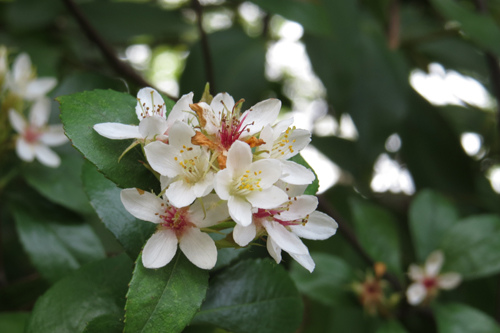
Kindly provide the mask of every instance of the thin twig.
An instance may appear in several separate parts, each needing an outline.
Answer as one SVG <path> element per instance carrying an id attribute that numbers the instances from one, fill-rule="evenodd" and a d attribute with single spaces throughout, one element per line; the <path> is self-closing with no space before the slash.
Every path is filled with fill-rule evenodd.
<path id="1" fill-rule="evenodd" d="M 118 58 L 115 52 L 112 48 L 102 37 L 92 25 L 90 22 L 73 0 L 63 0 L 67 8 L 76 20 L 85 34 L 98 48 L 111 67 L 120 75 L 142 87 L 153 87 L 153 85 L 148 82 L 129 65 Z M 174 101 L 178 99 L 165 93 L 165 95 Z"/>
<path id="2" fill-rule="evenodd" d="M 206 79 L 210 86 L 212 92 L 217 91 L 216 89 L 214 77 L 213 63 L 207 34 L 203 28 L 203 9 L 201 5 L 198 0 L 192 0 L 192 6 L 197 16 L 197 23 L 200 36 L 203 55 L 204 65 L 205 69 Z"/>
<path id="3" fill-rule="evenodd" d="M 391 4 L 389 8 L 389 15 L 388 36 L 389 48 L 393 50 L 398 49 L 400 42 L 400 6 L 398 0 L 392 0 Z"/>
<path id="4" fill-rule="evenodd" d="M 319 209 L 334 218 L 337 222 L 339 226 L 338 229 L 339 233 L 346 239 L 353 248 L 361 257 L 368 265 L 372 266 L 375 264 L 375 260 L 368 254 L 359 242 L 357 238 L 353 232 L 349 227 L 347 223 L 331 206 L 326 198 L 322 195 L 318 195 L 319 203 Z M 397 277 L 390 273 L 386 272 L 384 276 L 385 279 L 390 282 L 395 291 L 401 291 L 402 287 Z"/>

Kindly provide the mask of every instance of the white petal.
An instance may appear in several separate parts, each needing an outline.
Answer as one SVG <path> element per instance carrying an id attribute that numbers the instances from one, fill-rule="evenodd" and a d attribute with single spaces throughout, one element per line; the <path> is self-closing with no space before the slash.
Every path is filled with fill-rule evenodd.
<path id="1" fill-rule="evenodd" d="M 191 222 L 200 228 L 209 227 L 219 223 L 220 222 L 228 219 L 229 215 L 227 203 L 223 201 L 215 194 L 209 194 L 200 200 L 196 200 L 189 208 L 189 218 Z"/>
<path id="2" fill-rule="evenodd" d="M 256 234 L 256 227 L 253 223 L 247 226 L 242 226 L 238 224 L 234 227 L 233 232 L 233 238 L 235 242 L 239 245 L 243 247 L 247 245 L 255 238 Z"/>
<path id="3" fill-rule="evenodd" d="M 425 271 L 427 276 L 434 277 L 438 275 L 440 271 L 444 261 L 444 255 L 442 251 L 437 250 L 437 251 L 432 252 L 428 257 L 425 264 Z"/>
<path id="4" fill-rule="evenodd" d="M 261 152 L 266 151 L 268 151 L 260 156 L 267 157 L 271 154 L 268 153 L 271 152 L 273 147 L 274 141 L 274 132 L 273 128 L 269 125 L 266 125 L 262 130 L 259 136 L 259 139 L 262 139 L 265 143 L 257 148 L 257 151 Z"/>
<path id="5" fill-rule="evenodd" d="M 221 128 L 221 114 L 215 114 L 215 112 L 208 104 L 204 102 L 199 102 L 201 103 L 197 103 L 197 106 L 202 109 L 201 113 L 202 113 L 201 117 L 205 120 L 205 124 L 204 128 L 207 133 L 211 135 L 215 135 Z"/>
<path id="6" fill-rule="evenodd" d="M 307 254 L 309 253 L 307 248 L 297 236 L 291 232 L 287 230 L 284 226 L 277 222 L 264 220 L 262 224 L 265 227 L 268 234 L 278 246 L 288 253 L 303 254 Z"/>
<path id="7" fill-rule="evenodd" d="M 409 267 L 409 269 L 408 274 L 411 280 L 419 282 L 424 280 L 425 277 L 425 273 L 421 266 L 415 264 L 411 264 Z"/>
<path id="8" fill-rule="evenodd" d="M 310 272 L 312 273 L 315 267 L 315 263 L 310 254 L 300 255 L 293 253 L 289 253 L 291 257 Z"/>
<path id="9" fill-rule="evenodd" d="M 166 265 L 171 261 L 175 254 L 177 249 L 177 238 L 175 234 L 172 230 L 166 229 L 168 230 L 159 230 L 153 234 L 146 244 L 143 250 L 142 255 L 142 260 L 144 267 L 149 268 L 158 268 L 162 267 Z"/>
<path id="10" fill-rule="evenodd" d="M 310 143 L 311 139 L 311 132 L 307 130 L 303 129 L 293 129 L 293 130 L 288 137 L 288 139 L 292 144 L 293 142 L 293 152 L 289 151 L 287 155 L 287 159 L 294 156 L 307 146 Z"/>
<path id="11" fill-rule="evenodd" d="M 113 123 L 107 122 L 109 123 L 103 123 L 95 124 L 93 128 L 96 132 L 105 137 L 109 139 L 128 139 L 135 138 L 137 139 L 142 138 L 141 134 L 139 133 L 138 126 L 132 125 L 127 125 L 119 123 Z"/>
<path id="12" fill-rule="evenodd" d="M 282 161 L 282 172 L 281 179 L 287 183 L 300 185 L 305 184 L 310 184 L 314 181 L 315 177 L 314 173 L 309 169 L 299 164 L 292 161 Z"/>
<path id="13" fill-rule="evenodd" d="M 243 226 L 249 226 L 252 222 L 252 208 L 251 204 L 244 199 L 240 197 L 230 196 L 228 201 L 228 205 L 229 213 L 234 222 Z"/>
<path id="14" fill-rule="evenodd" d="M 167 123 L 165 119 L 159 116 L 151 116 L 141 120 L 138 127 L 138 130 L 142 138 L 147 138 L 152 139 L 159 135 L 163 135 L 166 131 L 168 127 Z"/>
<path id="15" fill-rule="evenodd" d="M 156 223 L 161 223 L 162 221 L 160 217 L 156 214 L 165 212 L 163 207 L 162 209 L 162 203 L 164 204 L 163 200 L 162 200 L 155 195 L 151 193 L 143 191 L 139 189 L 133 188 L 121 190 L 120 198 L 126 210 L 135 217 L 142 220 L 151 222 Z"/>
<path id="16" fill-rule="evenodd" d="M 218 93 L 213 99 L 210 105 L 214 112 L 218 117 L 220 120 L 220 115 L 223 113 L 227 112 L 231 112 L 234 107 L 235 103 L 233 97 L 227 93 Z"/>
<path id="17" fill-rule="evenodd" d="M 21 53 L 16 57 L 12 66 L 12 72 L 14 80 L 16 85 L 26 85 L 31 76 L 32 72 L 31 61 L 29 55 L 25 53 Z"/>
<path id="18" fill-rule="evenodd" d="M 36 158 L 43 164 L 47 166 L 55 168 L 59 166 L 61 162 L 60 158 L 56 153 L 46 146 L 42 144 L 38 144 L 34 146 L 34 147 Z"/>
<path id="19" fill-rule="evenodd" d="M 17 139 L 16 144 L 16 152 L 19 157 L 23 160 L 28 162 L 32 162 L 33 161 L 35 157 L 35 153 L 34 146 L 28 143 L 22 138 L 21 137 Z"/>
<path id="20" fill-rule="evenodd" d="M 24 97 L 28 100 L 34 100 L 45 95 L 54 88 L 57 84 L 57 79 L 50 77 L 45 77 L 43 78 L 39 78 L 32 81 L 27 85 L 26 91 Z"/>
<path id="21" fill-rule="evenodd" d="M 210 193 L 213 189 L 214 181 L 215 174 L 212 172 L 208 172 L 205 176 L 196 183 L 193 186 L 193 190 L 197 198 L 198 197 L 203 197 Z"/>
<path id="22" fill-rule="evenodd" d="M 50 100 L 47 98 L 40 98 L 35 101 L 31 107 L 29 117 L 29 122 L 37 128 L 40 128 L 47 124 L 50 113 Z"/>
<path id="23" fill-rule="evenodd" d="M 281 252 L 281 248 L 273 241 L 271 237 L 268 237 L 267 239 L 266 246 L 268 251 L 271 256 L 276 262 L 276 263 L 280 263 L 282 259 Z"/>
<path id="24" fill-rule="evenodd" d="M 248 170 L 252 161 L 253 156 L 249 145 L 241 141 L 235 141 L 232 145 L 228 151 L 226 164 L 226 168 L 234 175 L 239 175 L 243 174 L 247 170 Z"/>
<path id="25" fill-rule="evenodd" d="M 275 186 L 270 187 L 261 191 L 254 191 L 246 196 L 247 199 L 254 207 L 267 209 L 274 208 L 281 205 L 288 200 L 288 197 L 284 191 Z"/>
<path id="26" fill-rule="evenodd" d="M 168 127 L 170 127 L 177 121 L 183 121 L 190 122 L 193 126 L 197 125 L 196 117 L 192 114 L 193 112 L 189 105 L 193 103 L 193 94 L 192 92 L 182 96 L 176 103 L 169 114 L 167 119 Z M 196 120 L 195 124 L 192 122 Z"/>
<path id="27" fill-rule="evenodd" d="M 147 87 L 142 89 L 138 91 L 137 97 L 138 101 L 136 105 L 136 113 L 139 120 L 140 120 L 148 116 L 155 114 L 166 119 L 166 109 L 164 101 L 160 94 L 154 89 L 149 87 Z M 160 110 L 159 114 L 158 114 L 157 110 Z"/>
<path id="28" fill-rule="evenodd" d="M 406 292 L 406 296 L 409 304 L 413 305 L 417 305 L 421 303 L 425 298 L 427 293 L 426 290 L 425 286 L 419 283 L 414 283 L 409 286 L 409 287 Z"/>
<path id="29" fill-rule="evenodd" d="M 43 134 L 39 137 L 39 141 L 48 146 L 57 146 L 65 143 L 68 142 L 68 139 L 64 133 L 64 129 L 63 129 L 62 125 L 58 124 L 59 125 L 50 125 L 47 130 L 46 132 L 42 133 Z"/>
<path id="30" fill-rule="evenodd" d="M 275 134 L 275 138 L 279 137 L 281 133 L 282 133 L 289 128 L 293 123 L 295 118 L 291 117 L 280 121 L 273 125 L 274 132 Z"/>
<path id="31" fill-rule="evenodd" d="M 179 151 L 173 147 L 162 142 L 158 142 L 153 142 L 145 146 L 144 148 L 146 155 L 147 160 L 153 169 L 158 172 L 162 175 L 170 177 L 174 177 L 181 173 L 182 173 L 182 168 L 176 160 L 175 162 L 175 158 Z"/>
<path id="32" fill-rule="evenodd" d="M 317 207 L 318 203 L 317 197 L 310 195 L 300 195 L 302 196 L 295 197 L 290 200 L 290 203 L 286 210 L 280 213 L 280 220 L 290 221 L 292 220 L 301 219 L 314 212 Z M 321 218 L 321 215 L 318 217 Z M 330 218 L 332 221 L 334 220 Z"/>
<path id="33" fill-rule="evenodd" d="M 230 192 L 232 184 L 233 181 L 231 172 L 227 168 L 223 170 L 218 171 L 216 175 L 214 181 L 214 187 L 215 191 L 219 196 L 222 200 L 228 200 L 230 196 Z"/>
<path id="34" fill-rule="evenodd" d="M 304 225 L 291 225 L 290 228 L 296 235 L 302 238 L 310 239 L 315 240 L 324 240 L 332 236 L 336 233 L 338 226 L 334 219 L 327 215 L 323 213 L 317 211 L 310 214 L 308 222 Z"/>
<path id="35" fill-rule="evenodd" d="M 13 109 L 9 109 L 9 119 L 10 123 L 13 128 L 17 133 L 22 134 L 26 128 L 27 124 L 25 120 L 18 112 Z"/>
<path id="36" fill-rule="evenodd" d="M 261 131 L 263 127 L 269 124 L 273 124 L 276 120 L 281 108 L 281 101 L 277 99 L 270 99 L 259 102 L 248 110 L 242 115 L 241 119 L 244 119 L 242 123 L 243 126 L 248 125 L 249 132 L 245 132 L 245 136 L 250 136 L 256 133 Z"/>
<path id="37" fill-rule="evenodd" d="M 197 228 L 188 228 L 179 240 L 179 246 L 182 251 L 191 262 L 200 268 L 205 269 L 210 269 L 215 266 L 217 258 L 217 249 L 214 240 L 207 234 L 202 232 Z"/>
<path id="38" fill-rule="evenodd" d="M 192 147 L 191 139 L 195 134 L 194 129 L 188 124 L 183 122 L 177 121 L 170 127 L 169 132 L 169 144 L 174 147 L 179 148 L 188 147 Z"/>
<path id="39" fill-rule="evenodd" d="M 261 160 L 255 162 L 251 164 L 250 169 L 249 167 L 250 174 L 257 174 L 260 179 L 259 185 L 263 188 L 267 188 L 271 186 L 278 181 L 281 176 L 281 164 L 279 161 L 272 159 L 267 159 Z"/>
<path id="40" fill-rule="evenodd" d="M 175 178 L 171 178 L 166 176 L 161 175 L 160 178 L 161 189 L 163 190 L 168 186 L 174 181 L 175 181 Z"/>
<path id="41" fill-rule="evenodd" d="M 172 183 L 165 192 L 165 194 L 169 200 L 172 205 L 178 208 L 181 208 L 190 205 L 196 198 L 196 196 L 191 185 L 186 183 L 182 180 L 179 180 Z"/>
<path id="42" fill-rule="evenodd" d="M 459 285 L 461 283 L 462 279 L 460 274 L 451 272 L 450 273 L 446 273 L 439 276 L 438 277 L 437 281 L 440 288 L 443 289 L 448 290 L 453 289 Z"/>

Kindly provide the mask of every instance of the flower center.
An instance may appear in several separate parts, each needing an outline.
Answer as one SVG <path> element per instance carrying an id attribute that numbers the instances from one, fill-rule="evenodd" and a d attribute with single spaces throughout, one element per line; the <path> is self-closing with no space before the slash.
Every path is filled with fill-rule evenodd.
<path id="1" fill-rule="evenodd" d="M 157 116 L 164 117 L 165 111 L 165 103 L 161 104 L 154 104 L 154 99 L 153 95 L 154 93 L 155 92 L 151 91 L 151 101 L 150 105 L 147 105 L 146 102 L 142 102 L 140 98 L 136 98 L 141 106 L 142 111 L 141 113 L 141 117 L 144 118 L 152 116 Z M 150 107 L 151 105 L 152 109 Z"/>
<path id="2" fill-rule="evenodd" d="M 281 158 L 286 154 L 290 153 L 294 153 L 293 144 L 294 144 L 296 140 L 294 139 L 290 141 L 289 137 L 293 132 L 296 129 L 294 125 L 294 127 L 290 127 L 276 139 L 273 145 L 271 155 L 272 158 Z"/>
<path id="3" fill-rule="evenodd" d="M 163 214 L 159 214 L 159 217 L 164 221 L 160 224 L 161 228 L 170 229 L 174 231 L 178 237 L 180 236 L 186 228 L 193 226 L 193 224 L 188 220 L 187 211 L 188 207 L 181 208 L 177 208 L 173 206 L 167 205 L 165 209 Z M 164 207 L 166 206 L 163 204 L 161 205 Z"/>
<path id="4" fill-rule="evenodd" d="M 191 156 L 186 158 L 178 157 L 174 157 L 174 159 L 182 168 L 184 172 L 184 177 L 185 181 L 190 183 L 194 183 L 200 180 L 204 175 L 204 170 L 203 165 L 199 168 L 200 164 L 200 160 L 199 160 L 198 156 Z M 179 152 L 182 155 L 188 152 L 194 151 L 192 147 L 183 146 L 183 149 L 180 149 Z"/>
<path id="5" fill-rule="evenodd" d="M 37 142 L 42 133 L 36 128 L 31 126 L 28 126 L 23 134 L 23 138 L 29 143 L 33 143 L 32 144 Z"/>
<path id="6" fill-rule="evenodd" d="M 235 187 L 238 194 L 242 195 L 246 195 L 256 190 L 262 191 L 260 184 L 261 179 L 259 176 L 263 171 L 254 171 L 253 174 L 250 170 L 246 170 L 244 174 L 238 179 Z"/>
<path id="7" fill-rule="evenodd" d="M 428 277 L 424 279 L 423 282 L 424 287 L 428 290 L 433 289 L 437 286 L 437 282 L 436 278 L 432 277 Z"/>

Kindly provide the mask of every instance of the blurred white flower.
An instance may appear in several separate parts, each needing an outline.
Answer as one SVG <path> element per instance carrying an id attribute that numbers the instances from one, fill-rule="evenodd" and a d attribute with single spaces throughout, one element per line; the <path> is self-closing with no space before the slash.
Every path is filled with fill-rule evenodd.
<path id="1" fill-rule="evenodd" d="M 413 264 L 410 265 L 408 274 L 413 283 L 407 288 L 406 295 L 408 302 L 412 305 L 417 305 L 423 303 L 427 303 L 436 297 L 440 289 L 447 290 L 453 289 L 459 285 L 462 279 L 460 274 L 452 272 L 440 274 L 440 271 L 444 262 L 444 254 L 438 250 L 431 253 L 428 257 L 423 267 Z"/>
<path id="2" fill-rule="evenodd" d="M 30 110 L 29 121 L 26 121 L 25 118 L 13 109 L 9 109 L 9 119 L 12 126 L 19 135 L 16 141 L 16 151 L 18 156 L 23 160 L 31 163 L 35 157 L 43 164 L 50 167 L 58 167 L 60 164 L 60 159 L 58 155 L 48 147 L 61 145 L 68 141 L 61 124 L 55 125 L 47 125 L 48 119 L 50 112 L 50 100 L 47 98 L 42 98 L 35 101 Z"/>

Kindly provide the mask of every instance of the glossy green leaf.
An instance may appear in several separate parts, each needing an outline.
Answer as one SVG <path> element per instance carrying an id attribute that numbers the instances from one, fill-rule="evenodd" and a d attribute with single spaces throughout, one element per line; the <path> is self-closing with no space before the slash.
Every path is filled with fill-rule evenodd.
<path id="1" fill-rule="evenodd" d="M 397 222 L 393 215 L 388 211 L 380 207 L 368 202 L 355 199 L 350 202 L 353 216 L 353 220 L 359 242 L 368 253 L 375 261 L 384 262 L 389 270 L 396 273 L 401 273 L 401 250 Z"/>
<path id="2" fill-rule="evenodd" d="M 0 315 L 0 332 L 13 333 L 24 333 L 25 327 L 31 313 L 25 312 L 2 312 Z"/>
<path id="3" fill-rule="evenodd" d="M 406 333 L 408 332 L 398 321 L 394 320 L 390 320 L 382 323 L 380 327 L 377 329 L 376 333 Z"/>
<path id="4" fill-rule="evenodd" d="M 157 332 L 166 331 L 174 333 L 182 331 L 189 323 L 199 309 L 205 296 L 208 285 L 208 271 L 200 269 L 190 262 L 179 250 L 176 255 L 168 265 L 159 269 L 147 269 L 142 264 L 142 259 L 139 255 L 127 295 L 125 328 L 124 332 Z"/>
<path id="5" fill-rule="evenodd" d="M 155 224 L 137 219 L 125 210 L 120 199 L 120 194 L 121 190 L 111 181 L 107 179 L 100 173 L 96 169 L 90 162 L 86 162 L 83 166 L 82 175 L 84 189 L 88 196 L 91 204 L 104 225 L 109 229 L 124 248 L 131 258 L 135 259 L 139 254 L 144 245 L 156 228 Z"/>
<path id="6" fill-rule="evenodd" d="M 478 310 L 464 304 L 454 303 L 444 305 L 437 304 L 432 307 L 434 311 L 439 333 L 466 333 L 470 332 L 479 333 L 500 333 L 500 328 L 493 318 Z"/>
<path id="7" fill-rule="evenodd" d="M 446 231 L 453 226 L 458 219 L 458 212 L 454 205 L 445 197 L 438 193 L 431 190 L 423 190 L 415 196 L 411 204 L 409 212 L 409 224 L 414 245 L 417 256 L 420 262 L 424 262 L 429 254 L 434 250 L 438 249 L 442 238 Z"/>
<path id="8" fill-rule="evenodd" d="M 81 223 L 77 217 L 65 211 L 60 207 L 44 203 L 43 200 L 28 197 L 26 202 L 17 202 L 13 205 L 12 209 L 20 239 L 33 264 L 45 278 L 52 282 L 56 281 L 72 271 L 78 269 L 81 265 L 104 257 L 104 250 L 100 241 L 89 225 Z"/>
<path id="9" fill-rule="evenodd" d="M 28 324 L 27 333 L 43 333 L 48 332 L 69 333 L 82 332 L 90 321 L 101 316 L 111 316 L 122 319 L 127 287 L 132 271 L 132 262 L 125 254 L 117 257 L 105 259 L 85 266 L 60 281 L 39 299 L 35 305 L 32 315 Z"/>
<path id="10" fill-rule="evenodd" d="M 316 300 L 326 305 L 341 305 L 345 302 L 347 297 L 352 297 L 352 293 L 349 289 L 349 284 L 353 282 L 355 278 L 354 274 L 351 268 L 344 260 L 332 255 L 324 253 L 310 253 L 316 264 L 315 270 L 311 273 L 294 261 L 292 262 L 290 274 L 300 292 L 312 299 Z"/>
<path id="11" fill-rule="evenodd" d="M 484 277 L 500 272 L 500 231 L 500 217 L 496 215 L 484 215 L 480 216 L 472 216 L 462 220 L 455 224 L 449 231 L 444 234 L 441 244 L 441 248 L 445 254 L 445 261 L 443 271 L 453 271 L 462 274 L 463 278 L 468 279 Z"/>
<path id="12" fill-rule="evenodd" d="M 290 160 L 302 165 L 309 169 L 314 173 L 315 177 L 314 181 L 309 185 L 307 187 L 304 193 L 310 195 L 316 195 L 317 192 L 319 187 L 319 180 L 317 175 L 312 168 L 299 153 L 293 157 Z"/>
<path id="13" fill-rule="evenodd" d="M 67 147 L 64 151 L 57 152 L 61 158 L 61 165 L 57 168 L 49 168 L 38 163 L 30 163 L 23 165 L 23 174 L 27 182 L 39 192 L 50 200 L 56 203 L 78 212 L 85 213 L 90 213 L 92 209 L 89 204 L 88 199 L 82 189 L 81 170 L 84 161 L 82 157 L 71 148 Z"/>
<path id="14" fill-rule="evenodd" d="M 93 126 L 98 123 L 111 122 L 138 125 L 139 122 L 135 113 L 136 98 L 128 94 L 107 90 L 94 90 L 65 96 L 61 96 L 56 99 L 60 102 L 61 116 L 65 131 L 74 146 L 108 178 L 122 188 L 133 187 L 138 187 L 146 190 L 158 188 L 158 182 L 151 172 L 140 163 L 146 159 L 138 147 L 130 151 L 118 162 L 119 157 L 132 142 L 132 140 L 111 140 L 103 137 L 93 130 Z M 167 110 L 171 109 L 171 102 L 167 101 Z"/>
<path id="15" fill-rule="evenodd" d="M 494 52 L 498 55 L 500 55 L 500 45 L 498 42 L 500 39 L 500 28 L 491 17 L 477 13 L 474 8 L 467 8 L 452 0 L 432 0 L 431 2 L 436 9 L 449 20 L 457 21 L 462 31 L 476 43 L 486 49 Z"/>
<path id="16" fill-rule="evenodd" d="M 267 259 L 262 259 L 241 261 L 235 265 L 225 269 L 211 279 L 206 301 L 194 319 L 192 324 L 210 324 L 235 333 L 252 333 L 295 332 L 302 320 L 303 305 L 299 294 L 293 282 L 282 266 L 276 265 Z"/>

